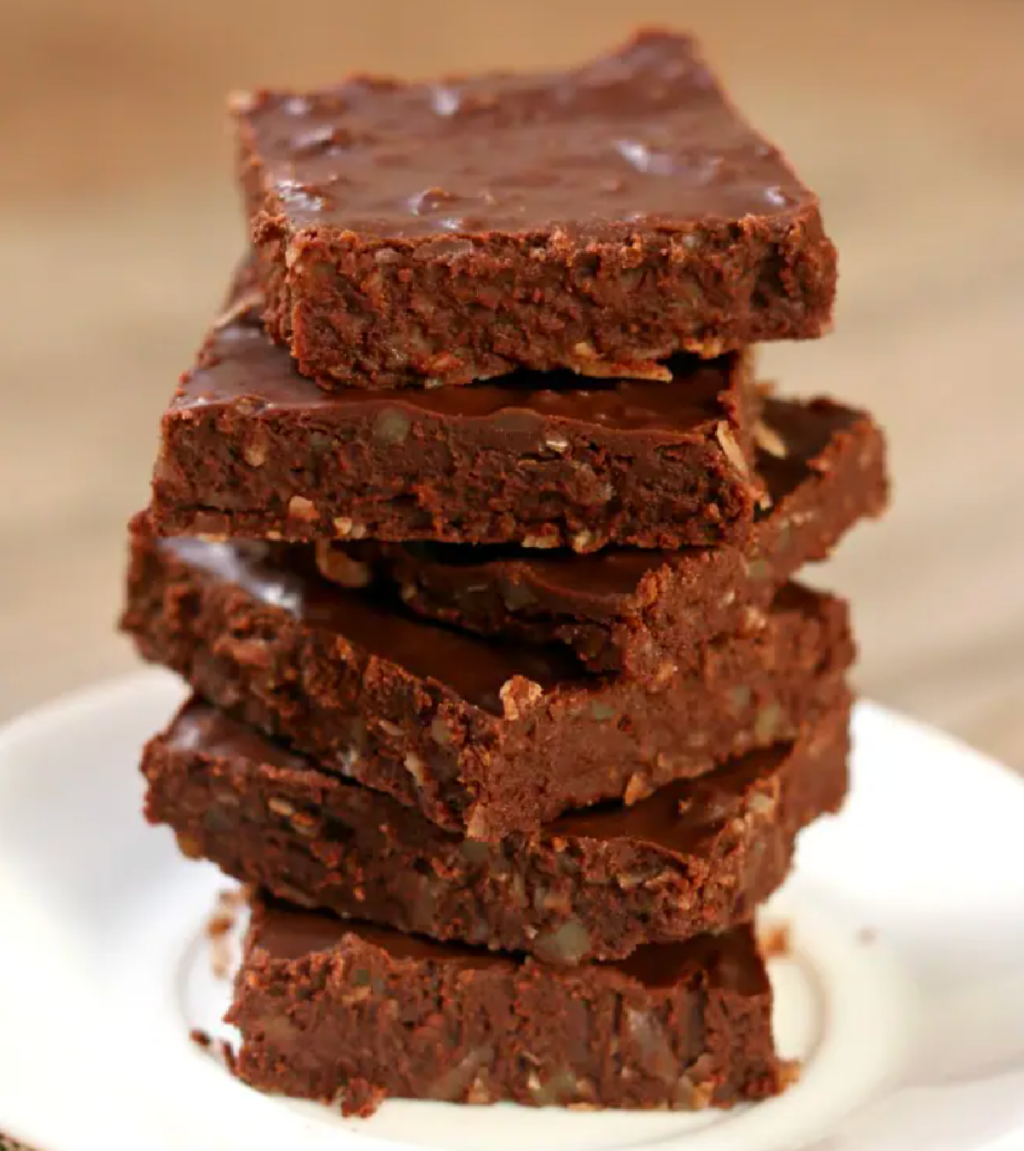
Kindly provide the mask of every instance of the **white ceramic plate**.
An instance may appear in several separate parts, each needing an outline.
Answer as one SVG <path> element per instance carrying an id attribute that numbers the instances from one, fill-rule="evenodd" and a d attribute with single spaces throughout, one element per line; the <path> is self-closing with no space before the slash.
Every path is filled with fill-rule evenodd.
<path id="1" fill-rule="evenodd" d="M 136 768 L 141 742 L 166 722 L 183 689 L 161 672 L 148 672 L 62 701 L 15 722 L 0 737 L 0 1128 L 46 1151 L 339 1151 L 421 1147 L 483 1151 L 609 1151 L 614 1148 L 685 1148 L 689 1151 L 767 1151 L 812 1146 L 821 1151 L 890 1151 L 906 1147 L 966 1151 L 1001 1142 L 1024 1147 L 1024 1005 L 1024 787 L 1007 772 L 949 739 L 867 704 L 856 713 L 855 789 L 844 813 L 804 834 L 797 872 L 765 914 L 791 928 L 791 954 L 773 963 L 779 1040 L 783 1053 L 804 1059 L 802 1080 L 786 1096 L 749 1109 L 697 1115 L 544 1111 L 390 1102 L 368 1122 L 249 1091 L 188 1038 L 192 1027 L 220 1036 L 230 985 L 213 974 L 203 927 L 225 882 L 212 868 L 182 860 L 166 830 L 148 829 L 139 816 L 142 789 Z"/>

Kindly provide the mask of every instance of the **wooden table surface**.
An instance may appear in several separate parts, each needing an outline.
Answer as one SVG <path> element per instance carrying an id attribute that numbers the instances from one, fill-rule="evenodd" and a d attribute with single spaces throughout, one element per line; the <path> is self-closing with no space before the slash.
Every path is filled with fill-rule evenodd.
<path id="1" fill-rule="evenodd" d="M 125 520 L 144 503 L 161 407 L 202 332 L 243 241 L 221 108 L 225 89 L 261 83 L 316 83 L 356 68 L 417 74 L 490 65 L 542 65 L 573 61 L 613 42 L 636 22 L 685 18 L 702 36 L 750 116 L 780 141 L 821 196 L 843 260 L 837 332 L 825 341 L 766 349 L 765 371 L 793 393 L 830 392 L 871 407 L 889 429 L 896 485 L 894 509 L 882 525 L 862 528 L 819 579 L 853 596 L 863 652 L 859 681 L 865 692 L 950 730 L 1024 768 L 1024 382 L 1020 365 L 1024 320 L 1024 5 L 1009 0 L 693 1 L 520 0 L 516 3 L 298 0 L 283 8 L 266 0 L 148 4 L 132 0 L 11 0 L 0 45 L 0 135 L 4 149 L 0 220 L 3 414 L 0 424 L 1 538 L 0 714 L 10 715 L 59 691 L 134 667 L 131 651 L 111 630 L 119 602 Z"/>

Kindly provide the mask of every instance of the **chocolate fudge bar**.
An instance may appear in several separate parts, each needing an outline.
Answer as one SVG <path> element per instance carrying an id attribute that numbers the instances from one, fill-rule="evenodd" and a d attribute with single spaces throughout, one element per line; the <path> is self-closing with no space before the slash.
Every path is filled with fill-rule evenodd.
<path id="1" fill-rule="evenodd" d="M 237 287 L 228 312 L 209 338 L 194 369 L 183 377 L 162 422 L 162 442 L 153 482 L 152 523 L 164 534 L 211 534 L 293 540 L 372 538 L 480 543 L 513 542 L 534 548 L 568 547 L 585 553 L 612 541 L 650 547 L 742 541 L 750 531 L 756 494 L 752 479 L 754 418 L 759 401 L 751 385 L 749 356 L 731 355 L 710 362 L 683 356 L 670 365 L 678 386 L 630 380 L 595 381 L 583 391 L 569 373 L 523 373 L 472 388 L 326 394 L 296 372 L 288 355 L 265 335 L 243 289 Z"/>
<path id="2" fill-rule="evenodd" d="M 197 693 L 317 761 L 321 767 L 391 794 L 441 825 L 480 839 L 496 839 L 516 830 L 528 831 L 568 809 L 611 798 L 639 799 L 669 780 L 702 774 L 732 756 L 793 737 L 822 691 L 841 679 L 854 654 L 843 602 L 788 584 L 774 601 L 767 626 L 756 634 L 709 645 L 698 667 L 651 684 L 589 677 L 565 649 L 527 647 L 479 639 L 404 613 L 395 601 L 336 586 L 317 575 L 311 547 L 154 538 L 143 515 L 135 520 L 124 628 L 135 637 L 141 655 L 181 673 Z"/>
<path id="3" fill-rule="evenodd" d="M 664 675 L 663 668 L 688 663 L 711 636 L 763 626 L 765 610 L 780 586 L 808 561 L 824 559 L 847 530 L 861 517 L 880 514 L 887 497 L 884 436 L 867 414 L 821 399 L 803 403 L 767 400 L 759 436 L 770 447 L 759 450 L 756 471 L 768 497 L 756 514 L 753 532 L 747 545 L 666 552 L 609 549 L 587 557 L 564 552 L 536 555 L 510 548 L 479 549 L 452 545 L 318 542 L 318 567 L 326 577 L 353 588 L 383 580 L 398 585 L 403 602 L 415 612 L 477 633 L 567 644 L 591 672 L 620 672 L 643 679 Z"/>
<path id="4" fill-rule="evenodd" d="M 585 375 L 670 379 L 662 361 L 681 350 L 712 356 L 763 341 L 815 337 L 829 327 L 836 280 L 836 254 L 823 229 L 817 197 L 802 185 L 777 150 L 741 120 L 688 36 L 651 29 L 610 54 L 575 69 L 551 74 L 493 75 L 410 84 L 363 76 L 308 94 L 262 91 L 236 95 L 232 103 L 239 139 L 241 177 L 267 301 L 267 328 L 292 350 L 301 371 L 327 388 L 462 384 L 526 367 L 545 372 L 564 367 Z"/>
<path id="5" fill-rule="evenodd" d="M 289 908 L 257 894 L 228 1022 L 240 1028 L 243 1042 L 235 1064 L 238 1076 L 259 1089 L 341 1105 L 344 1113 L 368 1115 L 388 1096 L 484 1104 L 510 1100 L 524 1105 L 691 1109 L 728 1106 L 777 1094 L 789 1077 L 774 1051 L 771 1026 L 772 992 L 750 926 L 680 944 L 651 945 L 614 964 L 563 968 L 416 937 Z"/>
<path id="6" fill-rule="evenodd" d="M 233 877 L 306 908 L 317 908 L 411 932 L 534 956 L 556 965 L 626 957 L 639 945 L 672 942 L 743 923 L 787 876 L 798 830 L 841 804 L 847 785 L 849 695 L 843 689 L 821 714 L 808 721 L 795 744 L 753 752 L 700 779 L 670 784 L 629 808 L 619 802 L 563 815 L 539 831 L 488 844 L 449 833 L 383 794 L 327 774 L 196 697 L 186 704 L 165 732 L 151 740 L 143 754 L 147 818 L 171 825 L 186 856 L 210 859 Z"/>

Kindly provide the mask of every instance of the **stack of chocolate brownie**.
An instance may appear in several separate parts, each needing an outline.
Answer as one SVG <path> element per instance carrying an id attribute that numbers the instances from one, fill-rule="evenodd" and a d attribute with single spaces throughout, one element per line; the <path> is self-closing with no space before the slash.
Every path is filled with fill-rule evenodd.
<path id="1" fill-rule="evenodd" d="M 841 804 L 847 784 L 850 636 L 845 602 L 790 581 L 804 562 L 823 559 L 857 519 L 881 512 L 886 492 L 883 437 L 868 415 L 829 400 L 779 400 L 757 382 L 752 344 L 818 336 L 829 326 L 837 269 L 815 197 L 734 111 L 687 36 L 645 31 L 615 53 L 563 74 L 485 76 L 423 85 L 360 76 L 315 94 L 256 92 L 232 101 L 253 249 L 165 416 L 150 508 L 134 520 L 125 625 L 144 657 L 180 672 L 196 694 L 144 752 L 148 818 L 171 825 L 186 856 L 207 858 L 251 887 L 252 918 L 230 1018 L 242 1032 L 237 1072 L 253 1085 L 370 1112 L 384 1096 L 545 1105 L 690 1108 L 767 1097 L 788 1079 L 771 1037 L 771 993 L 752 923 L 756 908 L 787 876 L 799 830 Z"/>

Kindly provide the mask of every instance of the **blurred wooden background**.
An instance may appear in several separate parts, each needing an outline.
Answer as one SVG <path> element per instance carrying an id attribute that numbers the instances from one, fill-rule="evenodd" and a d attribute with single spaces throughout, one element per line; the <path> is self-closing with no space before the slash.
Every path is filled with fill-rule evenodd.
<path id="1" fill-rule="evenodd" d="M 263 83 L 316 84 L 353 69 L 419 74 L 501 65 L 544 66 L 577 60 L 618 40 L 635 23 L 661 21 L 694 27 L 750 116 L 780 142 L 821 195 L 843 259 L 837 334 L 817 344 L 769 349 L 765 370 L 794 392 L 829 391 L 872 407 L 891 431 L 897 502 L 884 525 L 861 529 L 823 579 L 854 596 L 863 650 L 860 686 L 1024 768 L 1024 371 L 1024 4 L 1011 0 L 522 0 L 500 4 L 489 0 L 181 0 L 166 5 L 140 0 L 6 0 L 0 50 L 2 181 L 0 185 L 0 379 L 0 541 L 0 715 L 9 715 L 56 692 L 133 667 L 131 651 L 111 630 L 118 606 L 125 520 L 145 501 L 158 415 L 179 372 L 187 365 L 243 241 L 221 112 L 225 89 Z"/>

